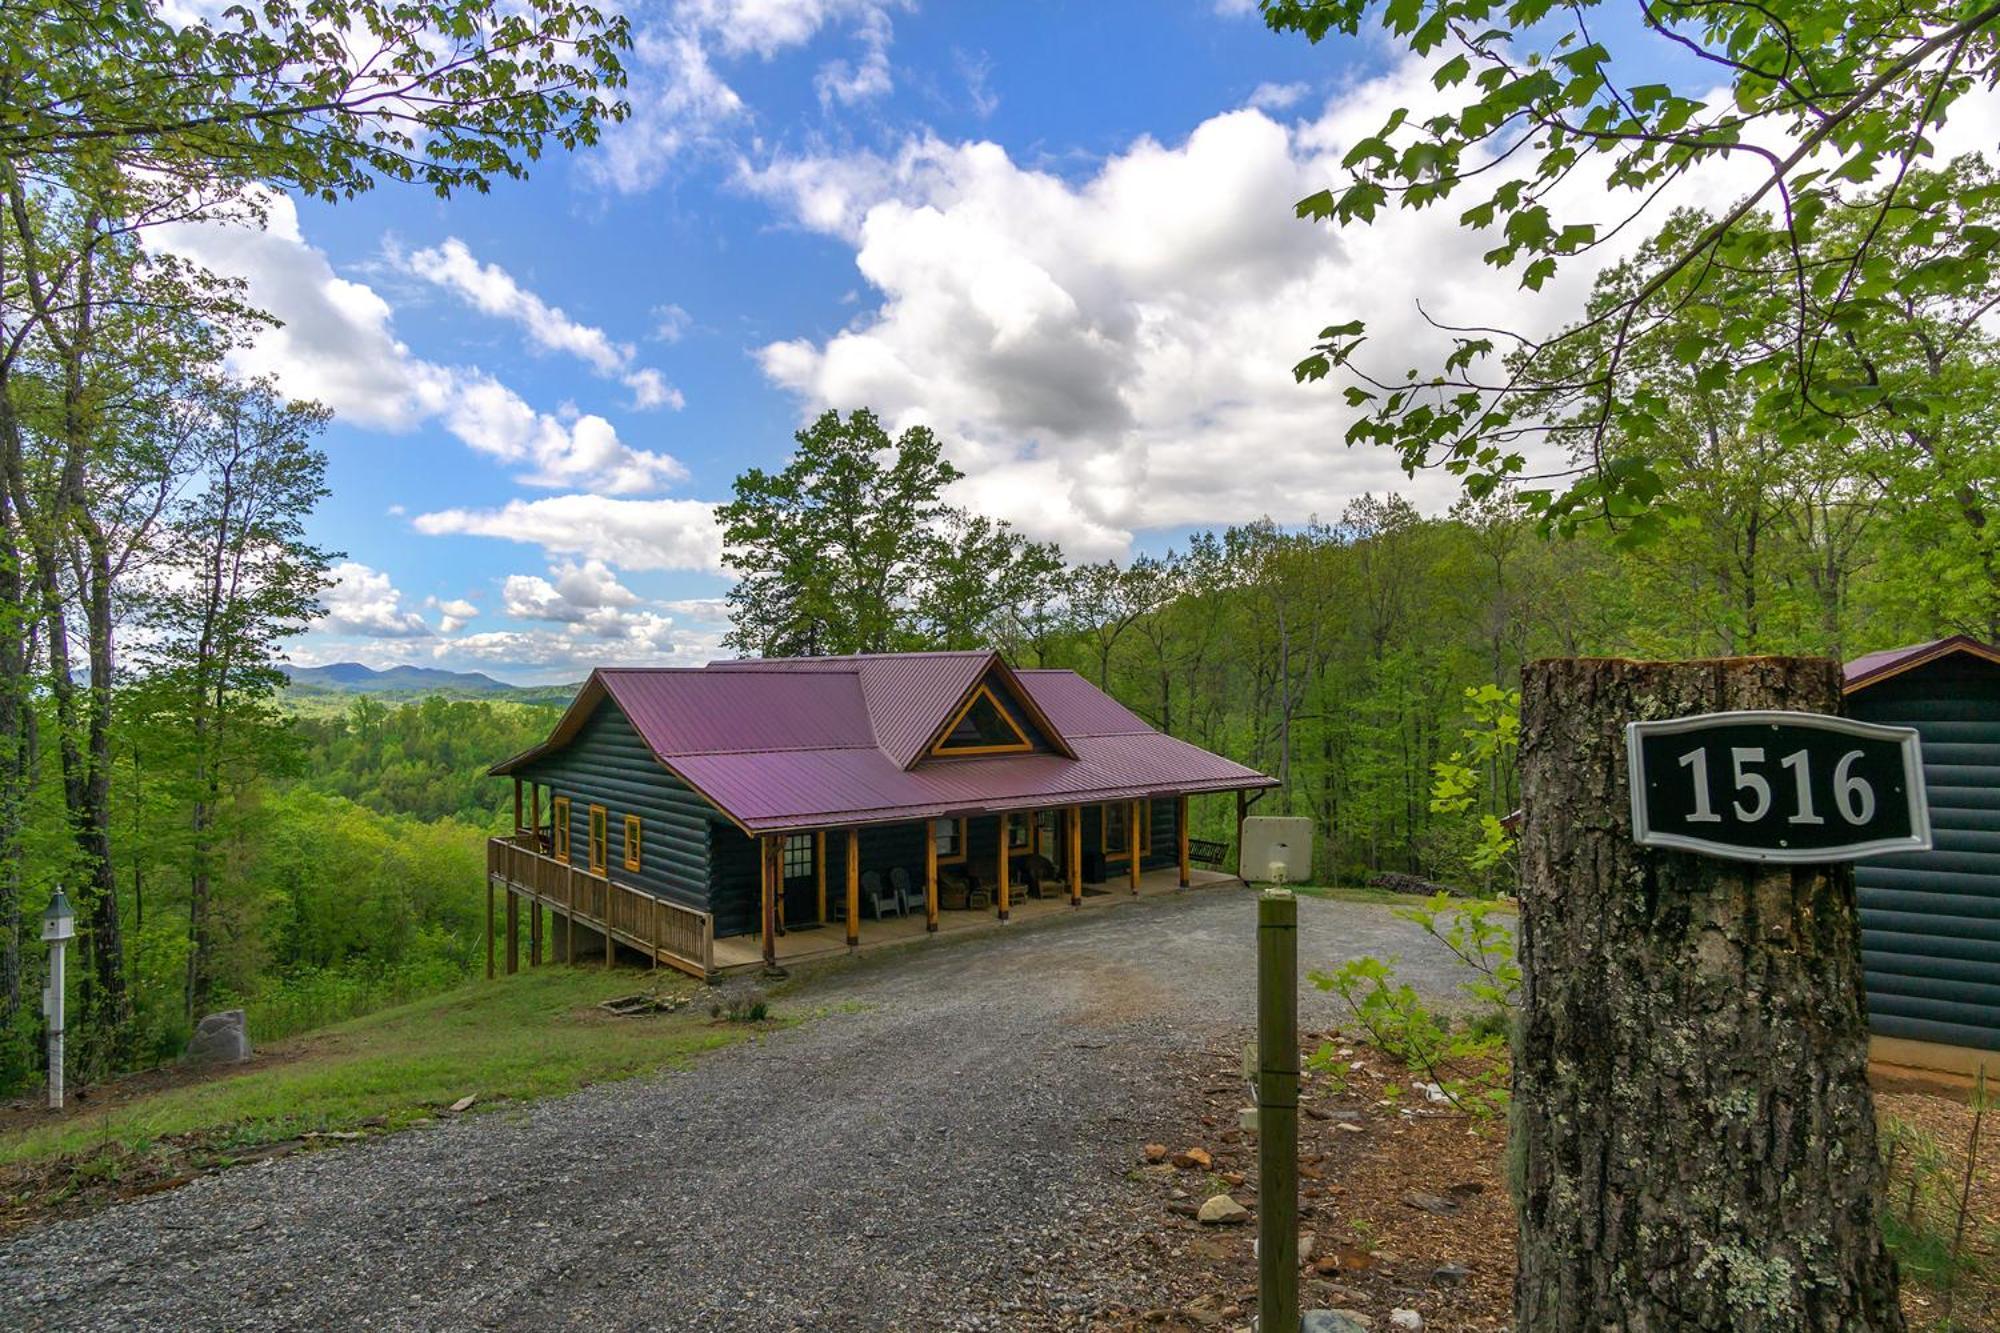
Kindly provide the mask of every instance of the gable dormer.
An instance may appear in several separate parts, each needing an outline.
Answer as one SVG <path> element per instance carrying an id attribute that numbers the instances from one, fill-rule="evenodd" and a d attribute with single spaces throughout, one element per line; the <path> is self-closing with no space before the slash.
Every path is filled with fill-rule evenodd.
<path id="1" fill-rule="evenodd" d="M 959 699 L 920 754 L 920 759 L 953 759 L 1018 755 L 1039 752 L 1075 756 L 1004 662 L 996 654 L 968 691 Z"/>

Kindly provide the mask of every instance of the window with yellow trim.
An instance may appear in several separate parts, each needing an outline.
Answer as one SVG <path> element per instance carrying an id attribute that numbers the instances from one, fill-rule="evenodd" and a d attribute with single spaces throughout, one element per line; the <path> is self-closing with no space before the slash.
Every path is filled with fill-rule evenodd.
<path id="1" fill-rule="evenodd" d="M 1025 852 L 1033 850 L 1033 828 L 1030 813 L 1014 813 L 1006 816 L 1008 844 L 1010 852 Z"/>
<path id="2" fill-rule="evenodd" d="M 973 755 L 1031 751 L 1033 747 L 1027 735 L 988 685 L 982 683 L 947 727 L 931 753 L 938 755 Z"/>
<path id="3" fill-rule="evenodd" d="M 605 806 L 592 804 L 588 812 L 588 866 L 593 873 L 602 873 L 608 866 L 608 815 Z"/>
<path id="4" fill-rule="evenodd" d="M 570 831 L 571 802 L 567 796 L 558 796 L 552 802 L 552 847 L 554 858 L 563 863 L 570 862 Z"/>
<path id="5" fill-rule="evenodd" d="M 1064 846 L 1062 835 L 1063 823 L 1063 812 L 1059 810 L 1042 810 L 1035 814 L 1035 852 L 1054 860 L 1059 860 Z"/>
<path id="6" fill-rule="evenodd" d="M 932 821 L 932 835 L 936 849 L 936 859 L 941 864 L 963 862 L 966 858 L 966 821 L 962 819 L 938 819 Z"/>
<path id="7" fill-rule="evenodd" d="M 1130 802 L 1110 802 L 1101 806 L 1101 850 L 1109 857 L 1130 857 Z"/>
<path id="8" fill-rule="evenodd" d="M 642 869 L 642 830 L 641 817 L 634 815 L 626 815 L 623 822 L 623 865 L 626 870 L 635 872 Z"/>

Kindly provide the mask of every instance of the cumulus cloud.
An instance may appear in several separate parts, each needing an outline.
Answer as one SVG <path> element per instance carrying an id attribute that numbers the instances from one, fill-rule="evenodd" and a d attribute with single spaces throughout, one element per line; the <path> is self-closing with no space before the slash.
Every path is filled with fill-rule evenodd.
<path id="1" fill-rule="evenodd" d="M 527 484 L 548 487 L 586 486 L 617 495 L 653 490 L 686 474 L 675 458 L 625 445 L 605 417 L 585 414 L 569 420 L 532 408 L 517 393 L 477 367 L 443 365 L 420 358 L 393 334 L 393 309 L 372 287 L 337 276 L 323 252 L 305 241 L 291 200 L 273 195 L 266 228 L 217 223 L 182 224 L 159 229 L 151 242 L 218 273 L 244 279 L 250 301 L 282 322 L 233 355 L 240 371 L 274 377 L 288 394 L 319 400 L 350 424 L 401 432 L 437 420 L 467 446 L 525 470 L 516 475 Z M 668 385 L 646 381 L 633 387 L 636 394 L 669 394 Z"/>
<path id="2" fill-rule="evenodd" d="M 625 570 L 718 570 L 721 566 L 722 541 L 713 503 L 676 499 L 633 500 L 574 493 L 533 500 L 515 500 L 495 509 L 448 509 L 419 515 L 412 521 L 418 531 L 430 535 L 471 535 L 495 537 L 539 546 L 550 554 L 598 561 Z"/>
<path id="3" fill-rule="evenodd" d="M 432 637 L 436 633 L 417 611 L 407 607 L 389 575 L 362 563 L 349 560 L 337 563 L 330 572 L 334 582 L 322 594 L 323 611 L 313 628 L 329 633 L 384 639 L 411 639 Z"/>
<path id="4" fill-rule="evenodd" d="M 714 629 L 682 627 L 671 617 L 648 613 L 625 618 L 612 635 L 577 629 L 496 630 L 461 636 L 436 646 L 433 656 L 442 661 L 461 664 L 486 664 L 545 673 L 558 671 L 579 676 L 598 666 L 696 666 L 726 655 L 722 647 L 722 634 Z"/>
<path id="5" fill-rule="evenodd" d="M 608 613 L 613 617 L 640 602 L 638 596 L 619 582 L 615 574 L 600 560 L 593 559 L 580 564 L 571 562 L 550 568 L 551 578 L 529 575 L 509 575 L 501 587 L 506 614 L 517 619 L 579 624 Z"/>
<path id="6" fill-rule="evenodd" d="M 426 599 L 426 606 L 440 614 L 439 631 L 447 635 L 456 633 L 479 614 L 477 606 L 466 599 L 440 599 L 434 595 Z"/>
<path id="7" fill-rule="evenodd" d="M 1303 82 L 1279 83 L 1265 82 L 1257 86 L 1246 101 L 1246 105 L 1263 110 L 1276 111 L 1288 109 L 1304 98 L 1310 90 L 1309 85 Z"/>
<path id="8" fill-rule="evenodd" d="M 631 343 L 616 340 L 600 327 L 581 323 L 527 289 L 500 265 L 480 262 L 462 240 L 452 236 L 437 246 L 394 257 L 405 270 L 449 291 L 480 312 L 518 324 L 538 349 L 575 356 L 601 377 L 619 380 L 634 393 L 633 406 L 643 409 L 666 406 L 678 409 L 685 404 L 682 394 L 666 382 L 659 370 L 636 365 L 637 351 Z"/>

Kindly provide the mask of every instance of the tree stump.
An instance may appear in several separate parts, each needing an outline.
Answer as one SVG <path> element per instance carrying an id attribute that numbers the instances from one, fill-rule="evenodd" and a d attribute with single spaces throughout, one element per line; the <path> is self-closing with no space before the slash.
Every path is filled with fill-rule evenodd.
<path id="1" fill-rule="evenodd" d="M 1636 846 L 1632 834 L 1623 727 L 1629 721 L 1756 707 L 1839 713 L 1840 670 L 1828 659 L 1750 658 L 1673 664 L 1591 659 L 1535 662 L 1524 671 L 1520 762 L 1524 802 L 1519 957 L 1524 981 L 1513 1085 L 1512 1163 L 1520 1226 L 1515 1326 L 1529 1331 L 1902 1330 L 1897 1275 L 1877 1223 L 1881 1174 L 1867 1064 L 1856 894 L 1850 865 L 1767 866 Z"/>

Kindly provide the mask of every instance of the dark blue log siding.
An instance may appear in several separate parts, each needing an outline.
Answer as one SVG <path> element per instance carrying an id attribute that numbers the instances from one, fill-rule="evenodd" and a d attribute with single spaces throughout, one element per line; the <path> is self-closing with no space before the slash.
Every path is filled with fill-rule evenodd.
<path id="1" fill-rule="evenodd" d="M 567 796 L 570 801 L 570 848 L 572 865 L 588 866 L 589 806 L 600 804 L 607 810 L 607 873 L 614 879 L 698 910 L 710 910 L 710 844 L 714 807 L 658 764 L 618 707 L 608 699 L 600 704 L 571 744 L 524 767 L 520 776 L 550 789 L 543 799 L 544 818 L 551 818 L 551 798 Z M 624 868 L 624 816 L 637 814 L 641 820 L 641 868 L 635 872 Z"/>
<path id="2" fill-rule="evenodd" d="M 1935 845 L 1931 852 L 1878 858 L 1857 865 L 1864 967 L 1871 1027 L 1883 1035 L 2000 1051 L 2000 669 L 1958 658 L 1910 671 L 1853 695 L 1849 708 L 1856 718 L 1919 728 Z"/>

